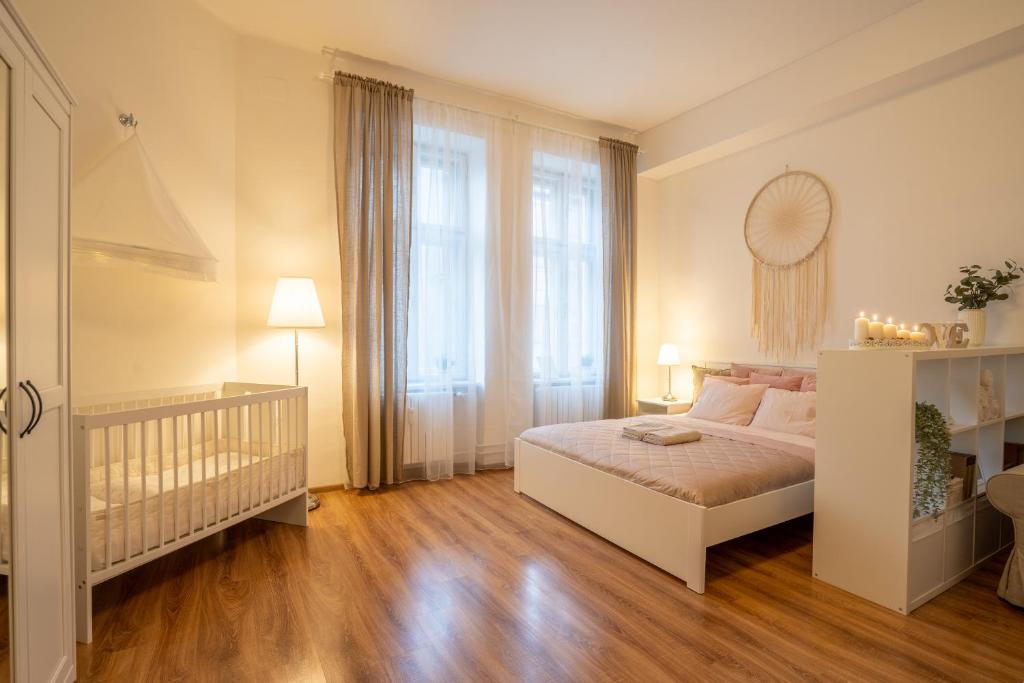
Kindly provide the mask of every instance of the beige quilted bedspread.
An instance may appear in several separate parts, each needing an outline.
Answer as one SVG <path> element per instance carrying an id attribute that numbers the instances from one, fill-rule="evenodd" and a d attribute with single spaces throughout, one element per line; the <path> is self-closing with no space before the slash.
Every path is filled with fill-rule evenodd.
<path id="1" fill-rule="evenodd" d="M 553 425 L 529 429 L 520 436 L 525 441 L 600 470 L 688 502 L 707 507 L 714 507 L 807 481 L 814 477 L 814 439 L 748 428 L 730 426 L 678 416 L 644 417 Z M 656 421 L 698 430 L 703 434 L 700 441 L 670 446 L 658 446 L 622 437 L 621 430 L 625 424 Z"/>

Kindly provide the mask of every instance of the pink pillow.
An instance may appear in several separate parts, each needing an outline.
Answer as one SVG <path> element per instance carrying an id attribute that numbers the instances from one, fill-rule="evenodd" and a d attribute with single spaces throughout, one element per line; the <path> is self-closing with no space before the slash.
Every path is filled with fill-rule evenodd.
<path id="1" fill-rule="evenodd" d="M 743 426 L 749 425 L 768 386 L 763 384 L 736 385 L 726 381 L 708 381 L 704 386 L 696 403 L 688 413 L 687 417 L 703 419 L 728 424 Z"/>
<path id="2" fill-rule="evenodd" d="M 782 372 L 782 376 L 807 376 L 816 374 L 815 370 L 796 368 L 784 368 Z"/>
<path id="3" fill-rule="evenodd" d="M 764 375 L 779 376 L 783 373 L 782 368 L 748 366 L 733 363 L 731 366 L 731 374 L 733 377 L 748 378 L 752 372 Z"/>
<path id="4" fill-rule="evenodd" d="M 750 384 L 750 378 L 743 378 L 726 375 L 722 375 L 720 376 L 707 376 L 705 379 L 705 384 L 708 382 L 718 381 L 727 382 L 736 385 L 745 385 Z"/>
<path id="5" fill-rule="evenodd" d="M 801 376 L 788 376 L 790 377 L 763 375 L 755 372 L 750 374 L 750 384 L 764 384 L 769 386 L 769 388 L 780 389 L 790 391 L 799 391 L 804 378 Z"/>
<path id="6" fill-rule="evenodd" d="M 801 392 L 816 392 L 816 375 L 807 375 L 802 378 L 802 383 L 800 389 Z"/>

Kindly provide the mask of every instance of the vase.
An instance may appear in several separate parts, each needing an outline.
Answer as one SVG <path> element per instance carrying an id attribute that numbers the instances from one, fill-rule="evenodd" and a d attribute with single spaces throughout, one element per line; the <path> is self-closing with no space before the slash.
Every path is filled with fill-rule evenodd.
<path id="1" fill-rule="evenodd" d="M 969 346 L 974 347 L 983 346 L 986 339 L 987 313 L 986 309 L 968 309 L 959 311 L 959 319 L 968 325 Z"/>

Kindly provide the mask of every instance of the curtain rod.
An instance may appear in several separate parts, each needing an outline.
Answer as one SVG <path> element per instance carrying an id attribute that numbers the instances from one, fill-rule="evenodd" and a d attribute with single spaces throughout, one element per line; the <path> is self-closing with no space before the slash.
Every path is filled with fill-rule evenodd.
<path id="1" fill-rule="evenodd" d="M 440 101 L 414 94 L 415 98 L 420 99 L 424 101 L 451 107 L 472 113 L 486 115 L 495 118 L 531 126 L 540 129 L 572 136 L 596 142 L 601 139 L 598 137 L 582 134 L 578 132 L 527 122 L 515 117 L 502 115 Z M 335 76 L 331 73 L 321 72 L 318 77 L 321 80 L 333 82 Z M 644 149 L 638 149 L 638 154 L 645 154 Z M 528 103 L 531 106 L 539 106 Z M 494 96 L 502 97 L 499 94 Z"/>

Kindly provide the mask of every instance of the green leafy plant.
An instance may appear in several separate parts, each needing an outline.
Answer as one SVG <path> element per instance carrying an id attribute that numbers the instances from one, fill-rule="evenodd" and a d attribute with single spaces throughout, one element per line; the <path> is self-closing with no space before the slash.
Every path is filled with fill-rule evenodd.
<path id="1" fill-rule="evenodd" d="M 982 270 L 980 265 L 962 266 L 958 271 L 966 276 L 957 284 L 949 284 L 945 292 L 945 302 L 959 305 L 959 310 L 973 310 L 984 309 L 989 302 L 1006 300 L 1009 294 L 1003 290 L 1012 286 L 1013 282 L 1021 278 L 1024 271 L 1013 259 L 1004 262 L 1006 270 L 990 269 L 993 277 L 986 277 L 979 274 Z"/>
<path id="2" fill-rule="evenodd" d="M 915 468 L 913 499 L 914 516 L 918 517 L 936 513 L 944 509 L 947 487 L 951 472 L 951 463 L 950 452 L 951 438 L 948 426 L 943 415 L 933 404 L 925 402 L 916 403 L 915 436 L 918 446 L 918 458 Z"/>

